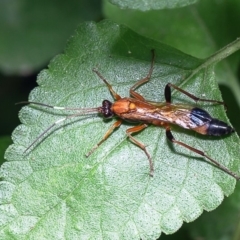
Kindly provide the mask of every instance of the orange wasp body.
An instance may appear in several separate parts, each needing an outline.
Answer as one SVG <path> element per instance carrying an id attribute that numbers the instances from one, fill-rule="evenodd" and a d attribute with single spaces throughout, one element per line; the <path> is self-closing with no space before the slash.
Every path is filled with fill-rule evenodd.
<path id="1" fill-rule="evenodd" d="M 234 131 L 230 126 L 220 120 L 214 119 L 205 111 L 199 108 L 194 108 L 190 105 L 177 104 L 161 103 L 157 103 L 149 102 L 131 98 L 122 98 L 112 104 L 111 109 L 112 112 L 122 119 L 137 122 L 143 122 L 154 125 L 158 126 L 162 126 L 167 123 L 174 124 L 186 129 L 190 129 L 204 135 L 210 135 L 221 136 L 230 133 Z"/>
<path id="2" fill-rule="evenodd" d="M 123 120 L 127 121 L 141 123 L 126 130 L 126 132 L 130 140 L 144 151 L 149 161 L 150 169 L 150 175 L 153 176 L 154 169 L 151 157 L 147 150 L 145 145 L 132 136 L 132 134 L 140 131 L 147 127 L 150 124 L 164 127 L 166 130 L 166 135 L 167 139 L 174 143 L 178 144 L 206 158 L 216 165 L 216 166 L 239 181 L 240 177 L 204 153 L 204 152 L 175 139 L 171 133 L 170 124 L 174 124 L 186 129 L 189 129 L 205 135 L 221 136 L 233 133 L 234 129 L 226 123 L 210 116 L 206 111 L 200 108 L 185 104 L 173 104 L 171 101 L 171 87 L 183 93 L 196 101 L 203 101 L 221 104 L 225 104 L 220 101 L 199 98 L 180 88 L 173 84 L 168 83 L 165 88 L 165 98 L 166 102 L 159 103 L 145 100 L 146 99 L 134 90 L 150 80 L 153 70 L 155 55 L 153 50 L 152 53 L 152 60 L 150 69 L 148 75 L 144 78 L 140 80 L 130 88 L 130 97 L 125 97 L 123 98 L 114 91 L 112 87 L 102 75 L 95 69 L 92 70 L 104 81 L 115 100 L 113 103 L 108 100 L 102 101 L 102 106 L 95 108 L 80 108 L 58 107 L 36 102 L 20 102 L 23 103 L 30 103 L 55 109 L 68 110 L 75 110 L 79 112 L 68 116 L 57 121 L 36 138 L 36 140 L 29 145 L 25 152 L 32 146 L 47 132 L 56 125 L 70 118 L 85 114 L 94 113 L 101 113 L 106 118 L 118 117 L 118 120 L 110 127 L 101 140 L 96 146 L 92 148 L 86 156 L 90 155 L 104 142 L 115 129 L 121 125 Z"/>

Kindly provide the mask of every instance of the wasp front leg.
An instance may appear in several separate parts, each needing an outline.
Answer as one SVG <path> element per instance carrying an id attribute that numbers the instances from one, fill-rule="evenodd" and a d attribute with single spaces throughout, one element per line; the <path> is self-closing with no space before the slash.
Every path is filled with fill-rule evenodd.
<path id="1" fill-rule="evenodd" d="M 148 75 L 145 78 L 141 79 L 134 84 L 130 89 L 130 95 L 137 99 L 142 100 L 140 101 L 144 101 L 145 100 L 143 96 L 142 96 L 134 90 L 143 84 L 149 81 L 151 77 L 153 70 L 155 58 L 155 51 L 153 50 L 151 50 L 152 54 L 152 58 L 151 65 L 149 69 Z"/>
<path id="2" fill-rule="evenodd" d="M 106 84 L 109 90 L 113 96 L 115 100 L 117 100 L 121 99 L 121 96 L 114 91 L 111 84 L 109 84 L 107 80 L 103 77 L 99 71 L 94 68 L 92 71 L 96 73 L 101 80 Z"/>
<path id="3" fill-rule="evenodd" d="M 117 121 L 108 129 L 108 130 L 100 141 L 86 154 L 86 157 L 88 157 L 103 143 L 111 134 L 114 130 L 122 124 L 122 120 L 121 119 Z"/>

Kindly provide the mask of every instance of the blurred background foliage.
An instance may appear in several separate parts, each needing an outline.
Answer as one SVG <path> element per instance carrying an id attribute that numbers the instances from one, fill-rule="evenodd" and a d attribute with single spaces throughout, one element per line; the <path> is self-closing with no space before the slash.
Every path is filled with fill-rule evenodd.
<path id="1" fill-rule="evenodd" d="M 107 1 L 93 0 L 71 0 L 67 1 L 61 0 L 37 0 L 33 2 L 29 0 L 1 0 L 0 5 L 0 110 L 0 161 L 4 162 L 4 151 L 11 142 L 11 133 L 19 123 L 18 114 L 20 107 L 13 105 L 17 102 L 28 99 L 28 94 L 36 85 L 37 74 L 48 65 L 49 61 L 57 54 L 63 52 L 67 42 L 78 25 L 84 21 L 99 21 L 105 18 L 109 18 L 120 24 L 124 24 L 138 33 L 147 37 L 160 41 L 177 48 L 188 54 L 201 58 L 206 58 L 222 47 L 233 41 L 240 36 L 240 0 L 214 0 L 188 1 L 172 0 L 167 5 L 165 0 L 163 5 L 150 5 L 151 1 L 144 0 L 126 1 L 113 0 L 111 4 Z M 217 210 L 209 213 L 205 212 L 201 217 L 192 223 L 185 224 L 177 233 L 169 236 L 163 235 L 160 239 L 191 239 L 200 240 L 207 239 L 215 240 L 240 239 L 240 186 L 238 182 L 235 193 L 228 198 L 224 202 Z M 240 73 L 240 53 L 237 52 L 216 66 L 216 73 L 224 100 L 228 107 L 227 114 L 236 131 L 240 134 L 240 85 L 239 81 Z M 135 5 L 134 9 L 130 9 L 130 3 L 141 3 Z M 183 1 L 186 7 L 176 8 Z"/>

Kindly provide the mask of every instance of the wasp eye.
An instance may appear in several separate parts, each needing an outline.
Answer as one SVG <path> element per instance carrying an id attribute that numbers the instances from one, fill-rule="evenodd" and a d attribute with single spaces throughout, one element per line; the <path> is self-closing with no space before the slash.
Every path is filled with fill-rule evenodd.
<path id="1" fill-rule="evenodd" d="M 106 100 L 105 99 L 102 103 L 102 113 L 105 118 L 110 118 L 114 116 L 114 114 L 111 109 L 112 105 L 112 103 L 110 101 Z"/>

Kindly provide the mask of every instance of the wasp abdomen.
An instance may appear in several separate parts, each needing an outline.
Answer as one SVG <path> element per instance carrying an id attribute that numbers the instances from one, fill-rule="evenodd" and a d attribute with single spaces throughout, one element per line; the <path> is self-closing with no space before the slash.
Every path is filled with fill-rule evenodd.
<path id="1" fill-rule="evenodd" d="M 209 113 L 204 110 L 200 108 L 199 108 L 196 107 L 191 110 L 190 119 L 196 126 L 200 126 L 204 125 L 212 120 L 212 118 Z"/>
<path id="2" fill-rule="evenodd" d="M 220 136 L 232 133 L 235 131 L 233 128 L 224 122 L 217 119 L 212 119 L 209 123 L 207 130 L 207 134 L 210 135 L 216 136 Z"/>
<path id="3" fill-rule="evenodd" d="M 234 129 L 226 123 L 222 121 L 211 117 L 209 113 L 208 114 L 205 110 L 198 108 L 193 108 L 191 111 L 190 119 L 197 127 L 192 130 L 194 130 L 202 134 L 210 135 L 215 136 L 220 136 L 232 133 L 234 132 Z"/>

